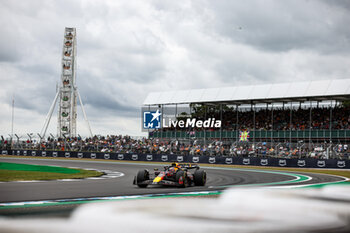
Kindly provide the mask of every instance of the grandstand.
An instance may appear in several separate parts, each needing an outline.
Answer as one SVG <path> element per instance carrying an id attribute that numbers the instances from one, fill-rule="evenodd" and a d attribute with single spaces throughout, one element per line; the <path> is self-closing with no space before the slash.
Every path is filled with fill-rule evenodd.
<path id="1" fill-rule="evenodd" d="M 203 118 L 214 117 L 223 121 L 222 126 L 219 130 L 215 129 L 196 129 L 190 128 L 183 130 L 176 128 L 166 130 L 162 129 L 149 132 L 151 138 L 201 139 L 240 141 L 240 133 L 246 131 L 250 142 L 296 143 L 301 142 L 314 143 L 318 142 L 327 143 L 349 143 L 350 137 L 350 110 L 349 106 L 350 96 L 350 79 L 329 80 L 283 83 L 203 89 L 186 90 L 150 93 L 143 103 L 145 107 L 156 107 L 162 109 L 166 106 L 177 106 L 188 105 L 191 109 L 191 115 L 198 117 L 201 112 Z"/>

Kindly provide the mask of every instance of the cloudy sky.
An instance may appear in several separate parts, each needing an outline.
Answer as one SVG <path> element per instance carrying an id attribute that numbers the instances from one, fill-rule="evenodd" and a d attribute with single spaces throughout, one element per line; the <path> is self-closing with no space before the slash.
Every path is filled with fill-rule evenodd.
<path id="1" fill-rule="evenodd" d="M 350 2 L 346 0 L 330 1 L 297 0 L 281 1 L 255 1 L 205 0 L 183 1 L 161 0 L 156 1 L 104 0 L 59 0 L 0 0 L 0 22 L 1 26 L 0 51 L 0 134 L 5 136 L 11 133 L 11 107 L 12 95 L 15 100 L 15 117 L 14 132 L 20 135 L 40 132 L 55 95 L 56 83 L 60 80 L 61 68 L 61 57 L 64 27 L 77 27 L 77 84 L 94 134 L 118 134 L 141 135 L 140 108 L 147 94 L 151 91 L 202 88 L 309 80 L 350 78 Z M 78 131 L 80 135 L 89 135 L 79 108 Z M 56 134 L 57 117 L 55 113 L 49 128 L 50 133 Z"/>

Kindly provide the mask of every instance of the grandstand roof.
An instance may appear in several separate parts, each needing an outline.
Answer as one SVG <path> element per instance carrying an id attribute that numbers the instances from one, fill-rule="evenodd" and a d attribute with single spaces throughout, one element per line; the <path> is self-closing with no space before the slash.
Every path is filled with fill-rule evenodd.
<path id="1" fill-rule="evenodd" d="M 203 103 L 215 103 L 238 104 L 263 103 L 299 101 L 338 100 L 350 100 L 350 79 L 335 79 L 331 80 L 310 81 L 285 83 L 267 84 L 214 88 L 203 89 L 181 90 L 176 91 L 156 92 L 149 93 L 143 104 L 145 105 L 176 104 Z"/>

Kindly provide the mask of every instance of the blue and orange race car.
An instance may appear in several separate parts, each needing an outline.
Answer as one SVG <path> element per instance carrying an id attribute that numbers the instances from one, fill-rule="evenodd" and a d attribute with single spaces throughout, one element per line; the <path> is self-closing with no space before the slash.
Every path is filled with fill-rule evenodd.
<path id="1" fill-rule="evenodd" d="M 134 179 L 133 184 L 141 188 L 145 188 L 149 185 L 160 185 L 180 187 L 197 186 L 204 186 L 206 182 L 206 173 L 203 169 L 202 171 L 199 166 L 195 164 L 185 164 L 173 163 L 169 166 L 165 166 L 164 171 L 160 171 L 156 168 L 154 169 L 154 173 L 150 173 L 149 170 L 145 169 L 138 171 L 138 172 Z M 190 172 L 193 168 L 194 172 Z"/>

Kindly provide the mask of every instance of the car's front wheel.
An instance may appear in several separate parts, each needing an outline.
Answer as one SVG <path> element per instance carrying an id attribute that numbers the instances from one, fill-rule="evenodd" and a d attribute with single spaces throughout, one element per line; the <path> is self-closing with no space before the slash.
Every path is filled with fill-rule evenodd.
<path id="1" fill-rule="evenodd" d="M 206 182 L 206 172 L 203 170 L 196 170 L 194 173 L 194 182 L 196 186 L 204 186 Z"/>

